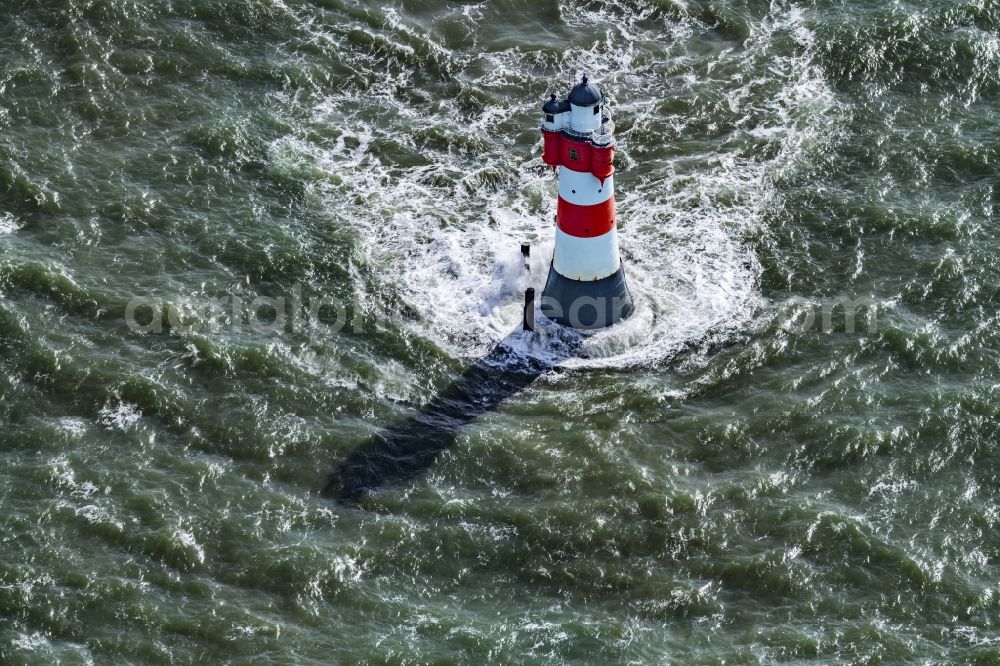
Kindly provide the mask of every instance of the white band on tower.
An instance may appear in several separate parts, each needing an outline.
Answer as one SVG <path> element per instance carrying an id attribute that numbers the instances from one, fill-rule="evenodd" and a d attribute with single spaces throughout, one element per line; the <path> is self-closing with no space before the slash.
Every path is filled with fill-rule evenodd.
<path id="1" fill-rule="evenodd" d="M 608 176 L 603 183 L 591 173 L 574 171 L 565 167 L 559 167 L 558 179 L 559 187 L 559 196 L 564 200 L 575 205 L 588 206 L 604 202 L 614 195 L 614 175 Z"/>

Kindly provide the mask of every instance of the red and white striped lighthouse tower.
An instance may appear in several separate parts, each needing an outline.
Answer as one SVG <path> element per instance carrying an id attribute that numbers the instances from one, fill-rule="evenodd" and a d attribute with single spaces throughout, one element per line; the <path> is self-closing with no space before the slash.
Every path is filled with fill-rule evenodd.
<path id="1" fill-rule="evenodd" d="M 543 107 L 544 162 L 558 170 L 559 194 L 556 221 L 557 225 L 553 257 L 541 304 L 541 313 L 558 323 L 580 329 L 596 329 L 609 326 L 629 316 L 635 308 L 626 282 L 618 245 L 614 194 L 614 148 L 613 124 L 604 111 L 601 91 L 583 75 L 582 81 L 573 87 L 567 99 L 559 101 L 554 93 Z"/>

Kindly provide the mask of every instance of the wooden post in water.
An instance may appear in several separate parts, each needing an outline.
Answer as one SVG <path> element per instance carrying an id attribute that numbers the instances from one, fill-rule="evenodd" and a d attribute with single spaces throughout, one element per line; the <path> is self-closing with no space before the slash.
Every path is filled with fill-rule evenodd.
<path id="1" fill-rule="evenodd" d="M 522 326 L 524 331 L 535 331 L 534 303 L 535 299 L 535 288 L 527 288 L 525 291 Z"/>

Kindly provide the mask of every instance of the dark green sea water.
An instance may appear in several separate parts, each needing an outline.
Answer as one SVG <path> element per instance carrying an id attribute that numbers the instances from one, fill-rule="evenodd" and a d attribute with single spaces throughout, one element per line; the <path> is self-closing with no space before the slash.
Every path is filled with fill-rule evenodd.
<path id="1" fill-rule="evenodd" d="M 476 2 L 301 0 L 1 0 L 0 10 L 0 664 L 502 664 L 1000 663 L 1000 36 L 997 0 L 755 2 L 732 0 L 509 0 Z M 572 345 L 553 333 L 517 334 L 522 289 L 541 285 L 552 244 L 556 180 L 540 160 L 539 104 L 585 71 L 604 87 L 618 128 L 617 193 L 621 244 L 638 311 L 627 323 Z M 346 502 L 320 496 L 326 475 L 385 428 L 413 423 L 423 405 L 503 339 L 509 347 L 555 366 L 461 428 L 427 469 Z M 236 298 L 247 304 L 258 298 L 342 302 L 351 323 L 341 327 L 331 305 L 295 324 L 269 308 L 230 316 Z M 521 273 L 518 243 L 534 242 L 531 276 Z M 139 323 L 165 323 L 143 335 L 125 324 L 131 302 Z"/>

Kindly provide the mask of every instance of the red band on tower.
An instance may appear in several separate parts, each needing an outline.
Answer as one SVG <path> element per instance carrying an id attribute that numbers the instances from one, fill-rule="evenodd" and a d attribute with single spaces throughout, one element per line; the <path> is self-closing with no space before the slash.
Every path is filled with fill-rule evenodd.
<path id="1" fill-rule="evenodd" d="M 560 196 L 558 200 L 557 215 L 558 228 L 565 233 L 575 237 L 588 238 L 600 236 L 611 231 L 615 225 L 615 201 L 613 195 L 605 201 L 596 205 L 586 206 L 577 205 L 566 201 Z"/>
<path id="2" fill-rule="evenodd" d="M 542 131 L 544 140 L 543 159 L 546 164 L 555 167 L 561 164 L 561 134 L 557 131 L 551 131 L 543 128 Z"/>
<path id="3" fill-rule="evenodd" d="M 587 140 L 577 140 L 561 136 L 561 165 L 574 171 L 581 172 L 590 172 L 592 168 L 592 144 Z"/>

